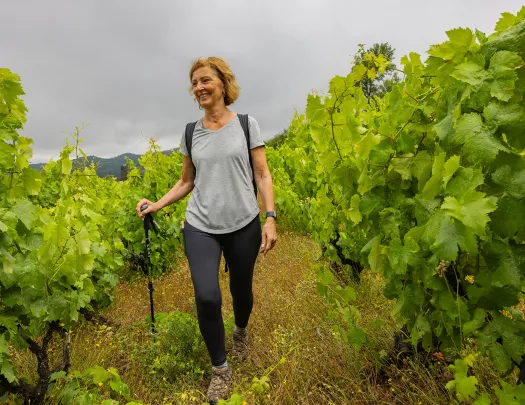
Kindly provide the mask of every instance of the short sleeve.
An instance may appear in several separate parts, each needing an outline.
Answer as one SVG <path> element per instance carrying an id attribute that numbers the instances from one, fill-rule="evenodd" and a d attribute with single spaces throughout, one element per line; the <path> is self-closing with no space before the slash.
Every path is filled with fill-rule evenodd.
<path id="1" fill-rule="evenodd" d="M 184 130 L 181 137 L 180 145 L 180 149 L 179 150 L 182 155 L 187 156 L 189 155 L 187 150 L 185 132 Z"/>
<path id="2" fill-rule="evenodd" d="M 249 121 L 250 143 L 250 149 L 253 149 L 260 146 L 264 146 L 265 144 L 262 138 L 259 126 L 257 122 L 253 117 L 249 116 Z"/>

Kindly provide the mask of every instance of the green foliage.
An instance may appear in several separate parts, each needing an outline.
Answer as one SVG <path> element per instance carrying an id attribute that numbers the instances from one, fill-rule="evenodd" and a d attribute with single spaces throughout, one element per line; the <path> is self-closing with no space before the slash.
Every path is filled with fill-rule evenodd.
<path id="1" fill-rule="evenodd" d="M 95 156 L 88 156 L 77 159 L 72 159 L 72 167 L 75 168 L 82 167 L 82 165 L 93 166 L 95 167 L 97 175 L 100 177 L 114 176 L 117 180 L 123 180 L 121 177 L 122 172 L 121 170 L 123 165 L 125 165 L 131 160 L 135 166 L 140 163 L 139 162 L 141 155 L 130 153 L 125 153 L 118 156 L 110 158 L 103 158 Z M 39 171 L 43 169 L 46 163 L 37 163 L 29 165 Z M 175 150 L 166 150 L 161 153 L 168 155 L 172 154 Z"/>
<path id="2" fill-rule="evenodd" d="M 397 299 L 395 314 L 406 323 L 414 345 L 421 339 L 425 348 L 431 348 L 436 340 L 441 350 L 451 355 L 459 354 L 466 338 L 473 339 L 501 373 L 509 373 L 525 353 L 525 323 L 520 317 L 507 318 L 500 313 L 517 304 L 525 285 L 523 215 L 525 148 L 523 137 L 525 126 L 524 8 L 515 16 L 504 15 L 495 33 L 489 37 L 469 29 L 455 29 L 448 32 L 448 42 L 430 47 L 430 56 L 424 63 L 415 52 L 400 59 L 406 77 L 372 107 L 359 85 L 364 77 L 372 79 L 386 70 L 389 61 L 374 54 L 366 54 L 346 77 L 332 78 L 327 96 L 309 94 L 305 115 L 295 115 L 284 143 L 268 153 L 279 201 L 281 216 L 302 230 L 309 231 L 317 242 L 327 247 L 325 257 L 337 262 L 339 247 L 345 258 L 369 267 L 384 276 L 386 298 Z M 330 290 L 332 283 L 325 270 L 319 273 L 319 291 L 343 317 L 346 334 L 359 326 L 359 320 L 351 301 Z M 363 336 L 355 332 L 348 341 L 353 344 Z"/>
<path id="3" fill-rule="evenodd" d="M 129 394 L 128 387 L 121 380 L 116 370 L 111 368 L 107 370 L 99 366 L 95 366 L 82 372 L 76 370 L 66 375 L 64 371 L 55 373 L 51 377 L 51 381 L 55 382 L 56 388 L 58 390 L 57 399 L 59 404 L 89 404 L 98 402 L 102 389 L 109 389 L 112 395 L 128 398 Z"/>
<path id="4" fill-rule="evenodd" d="M 173 184 L 181 169 L 182 159 L 179 154 L 163 155 L 152 141 L 150 150 L 140 159 L 141 168 L 133 166 L 127 182 L 117 182 L 114 178 L 98 178 L 94 165 L 80 148 L 82 128 L 75 128 L 56 162 L 49 162 L 40 173 L 29 167 L 32 140 L 19 136 L 17 130 L 24 128 L 26 108 L 20 97 L 23 93 L 19 77 L 6 69 L 0 69 L 0 156 L 0 234 L 0 319 L 0 396 L 5 392 L 20 392 L 35 404 L 43 402 L 53 365 L 49 364 L 48 345 L 56 333 L 63 334 L 69 330 L 79 321 L 81 314 L 109 305 L 113 298 L 112 292 L 118 281 L 118 273 L 126 260 L 140 266 L 145 246 L 143 226 L 135 211 L 135 204 L 142 198 L 159 199 Z M 152 262 L 155 275 L 165 271 L 176 256 L 181 256 L 180 222 L 184 215 L 185 202 L 164 210 L 155 216 L 162 233 L 152 239 Z M 20 383 L 22 376 L 17 375 L 10 361 L 10 351 L 29 348 L 38 360 L 39 383 L 30 389 Z M 71 159 L 70 155 L 75 155 L 75 165 Z"/>
<path id="5" fill-rule="evenodd" d="M 107 188 L 102 185 L 103 181 L 94 176 L 91 168 L 76 169 L 73 173 L 69 154 L 74 151 L 81 152 L 77 145 L 81 141 L 76 131 L 74 146 L 66 145 L 57 166 L 57 170 L 51 170 L 55 176 L 48 185 L 44 180 L 44 188 L 51 186 L 56 190 L 53 194 L 39 195 L 44 178 L 28 165 L 31 154 L 31 141 L 18 135 L 17 130 L 22 128 L 25 118 L 25 107 L 20 97 L 23 93 L 17 76 L 4 69 L 0 73 L 2 112 L 0 116 L 0 149 L 9 151 L 10 159 L 2 159 L 0 166 L 2 177 L 0 185 L 0 247 L 3 269 L 0 275 L 0 306 L 2 321 L 0 328 L 0 339 L 16 350 L 29 348 L 39 360 L 39 383 L 30 395 L 35 403 L 42 401 L 50 372 L 46 349 L 55 332 L 64 333 L 78 321 L 81 311 L 111 303 L 111 291 L 117 282 L 116 270 L 123 265 L 122 244 L 113 234 L 106 203 L 101 198 L 109 200 Z M 5 379 L 10 390 L 17 386 L 19 379 L 10 362 L 8 351 L 4 346 L 0 360 L 0 380 Z M 46 198 L 45 204 L 39 204 L 40 200 Z"/>
<path id="6" fill-rule="evenodd" d="M 237 394 L 233 394 L 229 399 L 225 400 L 223 399 L 219 400 L 218 405 L 244 405 L 245 401 L 246 402 L 242 397 L 241 395 Z"/>
<path id="7" fill-rule="evenodd" d="M 283 131 L 276 135 L 268 141 L 265 142 L 266 147 L 272 147 L 272 148 L 280 146 L 284 141 L 285 140 L 288 133 L 288 129 L 283 130 Z"/>
<path id="8" fill-rule="evenodd" d="M 473 365 L 477 359 L 479 352 L 455 361 L 454 365 L 450 365 L 449 368 L 454 374 L 454 379 L 450 381 L 446 384 L 447 389 L 455 393 L 457 398 L 460 403 L 473 403 L 473 405 L 489 405 L 493 403 L 488 393 L 478 394 L 478 379 L 474 376 L 469 376 L 469 370 Z M 504 381 L 500 381 L 501 387 L 492 387 L 500 405 L 515 405 L 522 404 L 525 399 L 525 385 L 521 384 L 514 386 Z"/>
<path id="9" fill-rule="evenodd" d="M 450 365 L 449 368 L 454 374 L 454 380 L 451 380 L 446 386 L 448 390 L 455 392 L 457 398 L 460 402 L 464 402 L 476 396 L 477 386 L 478 381 L 476 377 L 472 376 L 468 376 L 468 368 L 471 367 L 476 359 L 476 355 L 472 355 L 465 358 L 456 360 L 454 365 Z"/>
<path id="10" fill-rule="evenodd" d="M 103 405 L 117 405 L 121 404 L 132 405 L 143 405 L 141 402 L 131 401 L 128 386 L 121 379 L 116 369 L 112 368 L 105 369 L 99 366 L 95 366 L 87 369 L 81 372 L 76 370 L 68 374 L 61 372 L 54 373 L 51 377 L 53 384 L 53 389 L 51 397 L 56 397 L 58 404 L 69 405 L 89 405 L 97 403 Z M 122 400 L 126 402 L 118 402 Z"/>
<path id="11" fill-rule="evenodd" d="M 495 388 L 496 394 L 499 400 L 500 405 L 517 405 L 525 403 L 525 384 L 520 384 L 516 386 L 506 383 L 503 380 L 501 383 L 502 388 Z"/>
<path id="12" fill-rule="evenodd" d="M 270 379 L 268 375 L 264 375 L 259 378 L 256 376 L 253 377 L 252 382 L 250 388 L 255 394 L 262 394 L 270 390 Z M 241 394 L 233 393 L 230 398 L 226 399 L 222 399 L 218 401 L 218 405 L 245 405 L 248 403 Z M 204 405 L 208 403 L 202 404 Z"/>
<path id="13" fill-rule="evenodd" d="M 113 188 L 112 195 L 119 207 L 118 214 L 114 215 L 115 227 L 115 235 L 121 239 L 126 249 L 124 257 L 132 262 L 143 254 L 145 241 L 144 230 L 141 223 L 136 214 L 135 207 L 138 201 L 144 197 L 152 201 L 157 201 L 172 187 L 181 174 L 182 166 L 182 155 L 178 153 L 167 154 L 161 153 L 158 145 L 151 141 L 149 150 L 139 160 L 140 167 L 137 167 L 129 160 L 130 170 L 127 181 L 123 182 L 112 181 Z M 187 199 L 171 205 L 154 215 L 155 222 L 160 231 L 158 235 L 151 237 L 152 250 L 151 259 L 153 274 L 158 275 L 168 270 L 175 258 L 182 258 L 183 254 L 181 249 L 182 241 L 181 223 L 185 216 L 186 204 Z"/>
<path id="14" fill-rule="evenodd" d="M 229 317 L 224 320 L 224 324 L 225 334 L 227 335 L 231 335 L 233 332 L 235 325 L 234 315 L 232 313 Z"/>
<path id="15" fill-rule="evenodd" d="M 269 375 L 275 368 L 279 364 L 281 364 L 286 360 L 282 359 L 278 364 L 271 367 L 260 377 L 254 376 L 250 386 L 250 390 L 256 395 L 262 395 L 270 390 L 270 379 Z M 230 398 L 226 399 L 222 399 L 218 401 L 218 405 L 246 405 L 247 403 L 243 396 L 237 393 L 233 393 Z"/>
<path id="16" fill-rule="evenodd" d="M 180 383 L 181 377 L 193 379 L 201 379 L 208 366 L 209 360 L 206 348 L 199 329 L 197 320 L 192 315 L 177 311 L 170 313 L 159 313 L 155 315 L 157 333 L 154 340 L 148 341 L 144 347 L 138 347 L 134 349 L 134 357 L 138 359 L 148 368 L 149 374 L 155 378 L 166 380 L 175 384 Z M 149 327 L 149 319 L 144 328 Z"/>
<path id="17" fill-rule="evenodd" d="M 87 166 L 92 164 L 95 166 L 97 175 L 101 177 L 112 176 L 120 180 L 121 167 L 126 164 L 128 159 L 137 164 L 140 157 L 138 154 L 127 153 L 111 158 L 102 158 L 95 156 L 86 156 Z M 72 167 L 77 167 L 84 164 L 84 158 L 72 160 Z M 35 170 L 42 170 L 46 163 L 30 164 Z"/>
<path id="18" fill-rule="evenodd" d="M 334 326 L 336 337 L 358 349 L 366 342 L 365 332 L 359 324 L 360 318 L 360 312 L 353 304 L 356 300 L 356 295 L 355 291 L 351 286 L 347 285 L 343 287 L 337 283 L 331 271 L 320 264 L 317 270 L 317 290 L 327 301 L 330 305 L 329 317 L 335 320 Z"/>
<path id="19" fill-rule="evenodd" d="M 373 73 L 364 76 L 358 84 L 362 89 L 365 96 L 369 103 L 377 97 L 382 97 L 386 94 L 391 91 L 393 86 L 401 80 L 397 73 L 397 67 L 393 62 L 395 55 L 395 51 L 389 43 L 374 43 L 371 47 L 365 50 L 364 45 L 360 43 L 359 49 L 354 58 L 354 65 L 362 65 L 368 68 L 373 55 L 377 58 L 383 58 L 390 62 L 384 71 L 385 72 Z"/>

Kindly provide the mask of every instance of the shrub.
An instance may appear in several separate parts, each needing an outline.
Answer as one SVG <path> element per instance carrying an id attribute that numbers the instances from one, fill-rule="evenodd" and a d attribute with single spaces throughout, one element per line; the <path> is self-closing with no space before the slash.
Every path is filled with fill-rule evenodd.
<path id="1" fill-rule="evenodd" d="M 150 374 L 175 383 L 182 378 L 201 379 L 209 362 L 207 351 L 199 329 L 197 320 L 191 314 L 175 311 L 171 313 L 159 313 L 155 316 L 157 333 L 154 340 L 152 340 L 137 353 L 137 357 L 141 357 L 149 369 Z M 149 318 L 147 324 L 149 329 Z"/>

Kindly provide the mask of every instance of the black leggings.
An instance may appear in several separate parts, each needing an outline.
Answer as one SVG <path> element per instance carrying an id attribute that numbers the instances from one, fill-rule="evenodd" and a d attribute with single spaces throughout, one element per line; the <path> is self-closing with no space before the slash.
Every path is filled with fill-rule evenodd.
<path id="1" fill-rule="evenodd" d="M 212 234 L 201 231 L 186 222 L 183 231 L 185 253 L 189 262 L 191 275 L 194 288 L 199 326 L 212 361 L 212 365 L 217 366 L 222 365 L 226 360 L 224 325 L 221 310 L 222 299 L 219 284 L 219 269 L 221 254 L 223 250 L 230 271 L 230 291 L 232 295 L 235 324 L 241 328 L 246 327 L 253 307 L 252 283 L 254 267 L 261 243 L 261 225 L 258 215 L 255 219 L 243 228 L 234 232 L 226 234 Z"/>

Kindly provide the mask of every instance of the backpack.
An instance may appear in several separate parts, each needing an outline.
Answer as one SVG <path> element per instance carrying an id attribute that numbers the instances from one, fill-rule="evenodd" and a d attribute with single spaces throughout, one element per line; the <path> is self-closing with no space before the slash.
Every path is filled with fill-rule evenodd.
<path id="1" fill-rule="evenodd" d="M 250 151 L 250 144 L 249 121 L 248 114 L 237 114 L 246 139 L 248 151 L 249 161 L 252 172 L 253 186 L 256 198 L 257 196 L 257 189 L 252 159 Z M 193 137 L 194 130 L 197 123 L 197 121 L 186 124 L 185 137 L 186 146 L 190 160 L 193 158 L 191 153 Z M 196 176 L 196 168 L 192 161 L 194 172 Z"/>
<path id="2" fill-rule="evenodd" d="M 250 144 L 249 121 L 248 114 L 237 114 L 246 139 L 250 166 L 252 171 L 253 185 L 254 191 L 257 199 L 257 189 L 254 172 L 252 159 L 250 151 Z M 185 140 L 189 158 L 192 159 L 191 151 L 194 131 L 197 121 L 195 122 L 187 123 L 185 131 Z M 228 264 L 225 257 L 225 272 L 228 272 Z M 196 176 L 196 168 L 192 161 L 194 172 Z"/>

